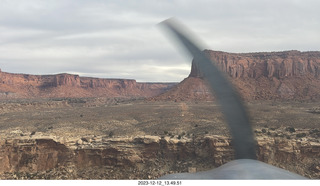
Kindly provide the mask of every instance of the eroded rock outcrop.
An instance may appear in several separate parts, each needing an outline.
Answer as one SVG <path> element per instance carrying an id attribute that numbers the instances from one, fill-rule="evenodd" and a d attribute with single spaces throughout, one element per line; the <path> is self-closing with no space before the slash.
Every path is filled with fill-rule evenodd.
<path id="1" fill-rule="evenodd" d="M 69 149 L 65 146 L 50 139 L 14 139 L 10 140 L 1 140 L 0 159 L 0 172 L 19 172 L 17 171 L 26 172 L 33 172 L 49 170 L 54 168 L 62 164 L 66 164 L 70 157 L 71 153 Z"/>
<path id="2" fill-rule="evenodd" d="M 148 136 L 139 136 L 132 138 L 112 138 L 96 136 L 79 138 L 70 141 L 58 142 L 51 139 L 23 139 L 1 140 L 0 163 L 0 176 L 7 178 L 11 178 L 19 172 L 19 176 L 24 175 L 24 179 L 32 178 L 38 178 L 61 179 L 55 175 L 65 175 L 64 179 L 95 179 L 128 179 L 133 178 L 140 179 L 157 178 L 165 174 L 177 172 L 192 172 L 210 169 L 221 165 L 232 160 L 234 155 L 233 149 L 229 138 L 220 136 L 207 136 L 195 138 L 184 138 L 179 139 L 170 137 Z M 320 178 L 319 160 L 320 150 L 320 142 L 301 141 L 297 139 L 287 139 L 264 136 L 258 138 L 258 149 L 257 153 L 260 160 L 305 176 L 312 178 Z M 65 173 L 58 174 L 62 169 Z M 54 175 L 50 175 L 53 171 Z"/>

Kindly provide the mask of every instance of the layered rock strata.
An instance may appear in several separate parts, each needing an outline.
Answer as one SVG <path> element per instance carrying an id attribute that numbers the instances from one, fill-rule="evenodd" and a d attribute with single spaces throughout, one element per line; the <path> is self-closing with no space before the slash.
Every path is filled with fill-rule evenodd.
<path id="1" fill-rule="evenodd" d="M 198 138 L 184 138 L 179 139 L 175 138 L 154 136 L 139 136 L 132 138 L 112 138 L 97 136 L 92 136 L 79 139 L 67 140 L 42 138 L 34 139 L 26 138 L 1 140 L 0 161 L 0 177 L 19 179 L 37 179 L 41 178 L 52 179 L 61 179 L 58 175 L 64 175 L 63 179 L 142 179 L 157 178 L 165 174 L 180 172 L 192 172 L 210 169 L 221 165 L 233 159 L 234 154 L 230 138 L 219 136 L 206 136 Z M 260 160 L 302 175 L 311 178 L 320 178 L 320 166 L 319 162 L 320 148 L 320 143 L 297 139 L 287 139 L 262 135 L 257 138 L 258 144 L 258 149 L 257 153 Z M 51 177 L 47 175 L 54 172 Z M 59 174 L 62 169 L 64 173 Z"/>
<path id="2" fill-rule="evenodd" d="M 35 98 L 80 97 L 151 97 L 162 93 L 172 87 L 176 83 L 140 83 L 135 80 L 125 79 L 105 79 L 99 78 L 81 77 L 78 75 L 68 74 L 44 75 L 14 74 L 0 71 L 0 99 L 21 98 Z"/>
<path id="3" fill-rule="evenodd" d="M 315 100 L 320 98 L 320 52 L 302 52 L 296 51 L 274 52 L 250 53 L 231 53 L 208 50 L 204 50 L 206 54 L 227 76 L 239 91 L 242 97 L 247 100 L 269 100 L 273 99 L 298 100 Z M 194 63 L 192 63 L 192 68 L 189 77 L 187 78 L 173 89 L 154 99 L 165 100 L 192 100 L 212 100 L 213 98 L 203 80 L 203 76 Z M 185 87 L 196 83 L 192 89 L 185 88 Z"/>

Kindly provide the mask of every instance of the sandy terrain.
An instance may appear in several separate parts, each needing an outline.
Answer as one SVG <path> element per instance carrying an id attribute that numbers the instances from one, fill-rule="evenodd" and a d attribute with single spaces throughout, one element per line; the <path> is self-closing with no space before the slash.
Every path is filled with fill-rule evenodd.
<path id="1" fill-rule="evenodd" d="M 0 102 L 0 134 L 2 138 L 19 135 L 45 135 L 59 137 L 78 137 L 90 135 L 131 136 L 142 135 L 193 135 L 202 135 L 207 134 L 224 135 L 228 135 L 228 130 L 218 106 L 216 102 L 148 102 L 141 100 L 130 101 L 102 99 L 78 99 L 43 100 L 25 100 L 5 102 Z M 320 114 L 316 112 L 319 104 L 314 102 L 305 103 L 293 102 L 252 102 L 246 104 L 252 120 L 253 129 L 268 128 L 293 127 L 303 129 L 312 129 L 319 128 L 318 122 L 320 118 Z"/>

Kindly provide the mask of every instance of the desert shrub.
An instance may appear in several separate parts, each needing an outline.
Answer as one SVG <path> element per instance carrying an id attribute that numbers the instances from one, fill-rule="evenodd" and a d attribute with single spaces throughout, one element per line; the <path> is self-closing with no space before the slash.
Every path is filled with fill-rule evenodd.
<path id="1" fill-rule="evenodd" d="M 296 132 L 295 128 L 293 127 L 288 127 L 287 126 L 286 131 L 289 131 L 291 133 Z"/>
<path id="2" fill-rule="evenodd" d="M 287 139 L 291 139 L 291 137 L 290 136 L 286 136 Z"/>
<path id="3" fill-rule="evenodd" d="M 114 132 L 112 131 L 110 132 L 109 133 L 109 137 L 113 137 L 114 136 Z"/>
<path id="4" fill-rule="evenodd" d="M 300 133 L 295 136 L 299 138 L 306 137 L 306 133 Z"/>
<path id="5" fill-rule="evenodd" d="M 81 140 L 85 142 L 89 142 L 88 141 L 86 138 L 82 137 Z"/>
<path id="6" fill-rule="evenodd" d="M 310 129 L 309 134 L 315 134 L 320 132 L 318 129 Z"/>

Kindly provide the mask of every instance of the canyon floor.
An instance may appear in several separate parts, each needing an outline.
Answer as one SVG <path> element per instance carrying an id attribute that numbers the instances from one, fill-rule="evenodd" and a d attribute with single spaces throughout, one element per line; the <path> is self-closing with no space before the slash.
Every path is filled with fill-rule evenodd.
<path id="1" fill-rule="evenodd" d="M 60 98 L 62 99 L 20 100 L 0 101 L 0 139 L 3 149 L 0 156 L 0 163 L 6 164 L 0 173 L 0 179 L 155 179 L 165 174 L 185 171 L 190 172 L 214 168 L 232 159 L 232 151 L 229 132 L 222 115 L 216 102 L 171 102 L 147 101 L 140 99 L 132 100 L 117 98 L 110 99 L 104 98 Z M 246 103 L 254 131 L 262 148 L 268 140 L 273 142 L 273 146 L 287 144 L 291 149 L 286 151 L 287 147 L 271 154 L 264 154 L 272 151 L 270 146 L 260 152 L 259 159 L 266 162 L 297 173 L 310 178 L 320 179 L 320 130 L 319 126 L 320 112 L 320 102 L 298 102 L 256 101 Z M 53 139 L 55 145 L 62 144 L 69 150 L 56 152 L 57 158 L 61 158 L 60 152 L 70 153 L 62 163 L 57 160 L 51 165 L 35 168 L 39 157 L 34 155 L 40 148 L 40 139 Z M 195 146 L 203 146 L 208 138 L 217 146 L 221 143 L 225 144 L 219 156 L 212 155 L 219 159 L 205 161 L 195 154 L 205 155 Z M 117 153 L 117 164 L 113 164 L 109 155 L 103 155 L 103 160 L 100 150 L 106 147 L 113 147 Z M 26 159 L 19 151 L 24 151 L 18 145 L 23 143 L 29 144 L 28 148 L 32 148 Z M 159 150 L 165 139 L 167 152 L 171 150 L 178 152 L 173 157 L 165 155 L 166 151 Z M 87 167 L 81 169 L 74 161 L 83 162 Z M 159 160 L 159 156 L 172 160 L 169 166 L 165 160 Z M 121 152 L 128 153 L 128 160 L 121 156 Z M 199 159 L 193 160 L 185 156 L 189 154 Z M 89 155 L 84 152 L 88 150 L 96 149 Z M 89 158 L 91 157 L 101 156 L 99 160 Z M 303 153 L 309 153 L 308 158 L 304 157 Z M 12 159 L 17 159 L 17 164 L 12 163 Z M 169 144 L 177 145 L 169 149 Z M 138 145 L 143 145 L 140 153 Z M 47 160 L 56 153 L 47 156 Z M 157 156 L 151 151 L 157 151 Z M 291 157 L 290 152 L 296 155 Z M 189 161 L 184 163 L 183 158 Z M 75 160 L 70 160 L 71 155 Z M 182 148 L 183 144 L 189 144 Z M 190 148 L 194 148 L 192 154 Z M 9 154 L 14 152 L 15 156 Z M 148 158 L 154 162 L 147 161 Z M 304 148 L 305 144 L 309 148 Z"/>

